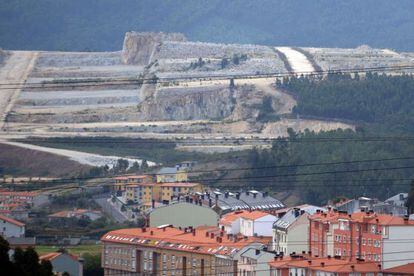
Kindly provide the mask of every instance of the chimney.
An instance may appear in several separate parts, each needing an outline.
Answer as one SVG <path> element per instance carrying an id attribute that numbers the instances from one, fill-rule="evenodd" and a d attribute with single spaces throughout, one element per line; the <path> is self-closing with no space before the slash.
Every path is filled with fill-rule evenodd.
<path id="1" fill-rule="evenodd" d="M 219 194 L 215 194 L 215 198 L 218 199 L 219 198 Z"/>
<path id="2" fill-rule="evenodd" d="M 152 200 L 152 208 L 155 208 L 155 200 Z"/>
<path id="3" fill-rule="evenodd" d="M 311 265 L 312 263 L 312 261 L 310 260 L 308 260 L 308 264 Z"/>
<path id="4" fill-rule="evenodd" d="M 321 262 L 321 266 L 324 267 L 325 265 L 325 263 L 323 262 Z"/>
<path id="5" fill-rule="evenodd" d="M 146 228 L 144 226 L 142 229 L 142 233 L 145 233 L 146 232 Z"/>
<path id="6" fill-rule="evenodd" d="M 220 237 L 216 237 L 216 241 L 219 243 L 223 242 L 222 241 L 222 238 Z"/>
<path id="7" fill-rule="evenodd" d="M 196 236 L 196 229 L 193 229 L 192 231 L 192 235 L 195 236 Z"/>
<path id="8" fill-rule="evenodd" d="M 209 237 L 209 232 L 206 232 L 205 235 L 207 237 Z"/>
<path id="9" fill-rule="evenodd" d="M 257 194 L 255 193 L 253 193 L 253 197 L 256 198 Z"/>
<path id="10" fill-rule="evenodd" d="M 163 227 L 163 232 L 167 231 L 166 230 L 166 227 Z"/>
<path id="11" fill-rule="evenodd" d="M 264 192 L 263 195 L 264 198 L 268 196 L 268 192 Z"/>
<path id="12" fill-rule="evenodd" d="M 223 225 L 221 228 L 221 231 L 225 231 L 225 227 Z"/>
<path id="13" fill-rule="evenodd" d="M 255 250 L 255 255 L 259 255 L 260 254 L 260 250 L 258 249 Z"/>
<path id="14" fill-rule="evenodd" d="M 150 231 L 150 235 L 153 235 L 155 233 L 152 231 Z"/>
<path id="15" fill-rule="evenodd" d="M 236 199 L 239 200 L 240 198 L 240 193 L 236 193 Z"/>
<path id="16" fill-rule="evenodd" d="M 223 237 L 224 236 L 224 232 L 222 231 L 220 231 L 220 237 Z"/>
<path id="17" fill-rule="evenodd" d="M 249 191 L 246 191 L 245 193 L 248 197 L 249 195 Z"/>
<path id="18" fill-rule="evenodd" d="M 214 235 L 215 237 L 214 233 L 210 233 L 210 238 L 213 239 L 214 239 Z"/>
<path id="19" fill-rule="evenodd" d="M 329 258 L 327 259 L 331 259 L 331 255 L 326 256 Z"/>
<path id="20" fill-rule="evenodd" d="M 405 215 L 403 219 L 404 219 L 404 224 L 408 224 L 409 222 L 409 216 L 407 215 Z"/>
<path id="21" fill-rule="evenodd" d="M 225 192 L 225 198 L 228 198 L 229 196 L 229 192 Z"/>
<path id="22" fill-rule="evenodd" d="M 209 198 L 209 207 L 212 207 L 212 200 L 213 199 Z"/>

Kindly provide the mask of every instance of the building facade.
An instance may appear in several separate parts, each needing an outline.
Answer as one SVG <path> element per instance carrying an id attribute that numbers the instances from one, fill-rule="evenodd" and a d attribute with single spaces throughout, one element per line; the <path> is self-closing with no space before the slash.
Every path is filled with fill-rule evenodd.
<path id="1" fill-rule="evenodd" d="M 160 227 L 115 230 L 104 235 L 101 240 L 103 244 L 102 265 L 106 275 L 198 275 L 202 276 L 213 275 L 235 275 L 237 271 L 237 263 L 233 258 L 238 251 L 249 243 L 257 242 L 259 239 L 247 239 L 228 236 L 218 229 L 209 227 L 180 229 L 167 226 Z"/>
<path id="2" fill-rule="evenodd" d="M 9 238 L 13 237 L 15 238 L 24 237 L 25 235 L 25 224 L 6 216 L 0 215 L 0 235 L 5 238 Z"/>

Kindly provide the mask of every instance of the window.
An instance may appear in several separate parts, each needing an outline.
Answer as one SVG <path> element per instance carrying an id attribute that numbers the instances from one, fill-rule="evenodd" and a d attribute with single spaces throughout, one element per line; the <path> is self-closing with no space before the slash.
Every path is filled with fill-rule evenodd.
<path id="1" fill-rule="evenodd" d="M 366 245 L 366 239 L 364 238 L 362 238 L 362 245 Z"/>
<path id="2" fill-rule="evenodd" d="M 368 246 L 371 246 L 372 244 L 372 243 L 371 239 L 368 239 Z"/>

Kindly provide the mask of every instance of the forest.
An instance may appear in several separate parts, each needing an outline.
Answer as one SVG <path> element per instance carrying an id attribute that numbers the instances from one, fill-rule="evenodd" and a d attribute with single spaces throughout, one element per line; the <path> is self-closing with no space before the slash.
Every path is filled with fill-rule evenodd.
<path id="1" fill-rule="evenodd" d="M 177 1 L 165 0 L 84 0 L 61 1 L 51 0 L 8 0 L 0 4 L 0 48 L 9 49 L 81 51 L 106 51 L 121 50 L 124 33 L 130 31 L 149 31 L 182 32 L 191 40 L 196 40 L 212 42 L 323 47 L 356 47 L 362 44 L 367 44 L 373 47 L 395 49 L 399 51 L 414 51 L 414 18 L 412 14 L 414 2 L 410 0 L 400 0 L 396 6 L 394 0 L 353 0 L 343 1 L 321 0 L 306 1 L 278 0 L 180 0 L 177 6 Z"/>
<path id="2" fill-rule="evenodd" d="M 251 150 L 248 159 L 251 167 L 257 168 L 246 173 L 247 177 L 255 177 L 254 186 L 261 188 L 266 187 L 274 191 L 291 191 L 299 194 L 302 201 L 317 204 L 325 203 L 330 199 L 343 196 L 348 197 L 364 196 L 377 197 L 383 200 L 397 192 L 408 191 L 410 182 L 413 177 L 414 140 L 409 138 L 414 131 L 414 115 L 412 109 L 414 105 L 414 78 L 410 76 L 389 76 L 372 74 L 365 77 L 345 75 L 332 75 L 323 79 L 302 77 L 288 79 L 278 85 L 296 97 L 298 104 L 294 112 L 304 115 L 353 120 L 357 125 L 356 130 L 340 130 L 318 133 L 309 132 L 295 133 L 290 129 L 288 138 L 275 140 L 269 150 Z"/>

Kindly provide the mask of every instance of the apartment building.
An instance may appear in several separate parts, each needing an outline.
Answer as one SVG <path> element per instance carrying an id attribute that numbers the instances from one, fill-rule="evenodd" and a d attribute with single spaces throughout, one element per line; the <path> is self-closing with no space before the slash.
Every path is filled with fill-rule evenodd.
<path id="1" fill-rule="evenodd" d="M 132 185 L 144 183 L 151 183 L 155 182 L 155 178 L 154 175 L 126 175 L 124 176 L 114 177 L 115 182 L 112 187 L 112 191 L 115 192 L 124 192 L 129 185 Z"/>
<path id="2" fill-rule="evenodd" d="M 203 186 L 198 183 L 187 183 L 176 182 L 172 183 L 147 183 L 131 184 L 126 186 L 125 191 L 125 197 L 127 201 L 129 201 L 150 207 L 152 205 L 152 201 L 159 202 L 170 202 L 173 198 L 177 198 L 184 195 L 199 192 L 199 193 L 203 192 Z"/>
<path id="3" fill-rule="evenodd" d="M 122 229 L 109 232 L 102 237 L 103 248 L 102 255 L 102 265 L 106 275 L 185 275 L 230 275 L 235 275 L 237 271 L 237 264 L 233 257 L 243 247 L 251 243 L 260 242 L 260 238 L 246 238 L 228 235 L 216 228 L 211 227 L 187 228 L 182 229 L 169 226 L 161 226 L 150 228 Z"/>
<path id="4" fill-rule="evenodd" d="M 324 255 L 337 256 L 350 260 L 363 260 L 380 264 L 383 269 L 406 264 L 414 258 L 414 243 L 401 241 L 411 241 L 414 231 L 414 221 L 406 217 L 402 217 L 380 214 L 376 214 L 372 212 L 361 212 L 350 215 L 340 212 L 331 211 L 326 213 L 320 212 L 310 217 L 310 230 L 309 232 L 312 255 L 326 256 Z"/>
<path id="5" fill-rule="evenodd" d="M 276 257 L 273 261 L 269 262 L 270 276 L 303 276 L 307 275 L 324 276 L 380 276 L 382 269 L 380 265 L 371 262 L 343 260 L 342 258 L 335 257 L 318 258 L 306 256 L 293 255 L 286 257 Z"/>
<path id="6" fill-rule="evenodd" d="M 172 199 L 182 195 L 197 193 L 202 193 L 204 189 L 203 185 L 199 183 L 192 183 L 184 182 L 186 183 L 176 182 L 169 182 L 165 183 L 162 183 L 156 184 L 160 186 L 159 192 L 159 196 L 161 199 L 161 201 L 171 201 Z"/>

